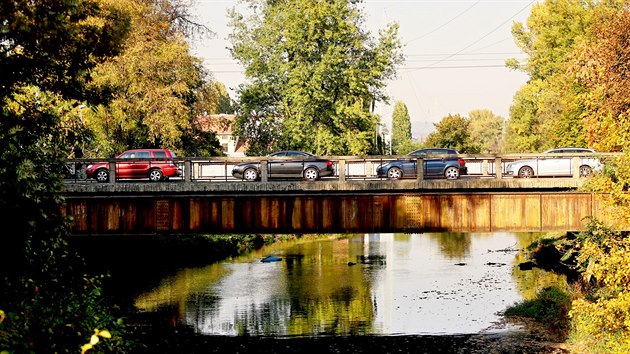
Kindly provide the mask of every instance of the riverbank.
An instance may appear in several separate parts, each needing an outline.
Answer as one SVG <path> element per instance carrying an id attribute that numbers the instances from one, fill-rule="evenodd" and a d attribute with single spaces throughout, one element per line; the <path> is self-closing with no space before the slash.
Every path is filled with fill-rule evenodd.
<path id="1" fill-rule="evenodd" d="M 133 340 L 141 344 L 136 352 L 140 354 L 159 353 L 258 353 L 293 354 L 297 352 L 338 353 L 401 353 L 436 354 L 440 353 L 459 354 L 564 354 L 570 352 L 561 341 L 537 326 L 526 326 L 521 329 L 505 331 L 474 334 L 448 335 L 362 336 L 339 336 L 299 338 L 281 338 L 238 336 L 207 336 L 195 334 L 190 329 L 164 330 L 137 328 L 132 333 Z"/>

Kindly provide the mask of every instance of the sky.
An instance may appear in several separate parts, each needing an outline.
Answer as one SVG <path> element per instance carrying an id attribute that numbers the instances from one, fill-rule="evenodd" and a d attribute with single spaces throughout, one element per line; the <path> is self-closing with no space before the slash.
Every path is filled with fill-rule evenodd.
<path id="1" fill-rule="evenodd" d="M 524 73 L 506 68 L 504 64 L 507 58 L 526 59 L 525 55 L 515 44 L 510 30 L 514 22 L 525 23 L 536 0 L 364 0 L 358 7 L 362 9 L 365 19 L 364 28 L 376 38 L 379 29 L 383 29 L 389 23 L 399 23 L 399 34 L 406 59 L 405 63 L 397 68 L 397 78 L 388 81 L 386 91 L 391 100 L 389 105 L 379 104 L 375 110 L 382 117 L 381 122 L 391 132 L 391 119 L 394 103 L 399 100 L 405 103 L 409 111 L 414 139 L 422 140 L 435 129 L 433 125 L 449 114 L 458 114 L 467 117 L 472 110 L 487 109 L 507 119 L 514 95 L 529 77 Z M 245 81 L 242 67 L 230 57 L 228 35 L 233 31 L 228 25 L 227 10 L 237 5 L 237 0 L 193 0 L 192 14 L 197 20 L 215 32 L 215 36 L 191 41 L 192 54 L 201 58 L 215 79 L 225 84 L 232 98 L 236 98 L 236 88 Z"/>

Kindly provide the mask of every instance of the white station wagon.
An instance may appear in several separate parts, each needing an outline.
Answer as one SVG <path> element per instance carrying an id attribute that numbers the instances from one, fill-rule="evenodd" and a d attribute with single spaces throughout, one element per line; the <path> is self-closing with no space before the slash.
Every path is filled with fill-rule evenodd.
<path id="1" fill-rule="evenodd" d="M 506 175 L 520 178 L 543 177 L 573 177 L 574 163 L 574 157 L 579 157 L 579 177 L 586 177 L 602 169 L 602 165 L 599 159 L 592 155 L 596 154 L 596 150 L 584 148 L 556 148 L 544 152 L 544 154 L 567 154 L 567 156 L 558 156 L 540 157 L 533 159 L 515 161 L 508 164 L 506 168 Z"/>

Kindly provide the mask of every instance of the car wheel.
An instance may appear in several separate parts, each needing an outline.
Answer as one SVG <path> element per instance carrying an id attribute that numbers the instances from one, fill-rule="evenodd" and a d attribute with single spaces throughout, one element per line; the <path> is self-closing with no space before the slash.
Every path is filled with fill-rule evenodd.
<path id="1" fill-rule="evenodd" d="M 521 167 L 518 172 L 518 177 L 523 178 L 530 178 L 534 176 L 534 172 L 532 168 L 528 166 L 523 166 L 525 167 Z"/>
<path id="2" fill-rule="evenodd" d="M 304 179 L 308 180 L 309 181 L 314 181 L 318 179 L 319 177 L 319 173 L 317 169 L 312 167 L 308 167 L 310 168 L 305 169 L 303 173 Z"/>
<path id="3" fill-rule="evenodd" d="M 402 178 L 403 174 L 401 169 L 397 167 L 393 167 L 387 170 L 387 177 L 390 179 L 396 180 Z"/>
<path id="4" fill-rule="evenodd" d="M 163 174 L 161 170 L 157 169 L 151 169 L 149 173 L 149 180 L 152 182 L 157 182 L 162 180 L 163 178 Z"/>
<path id="5" fill-rule="evenodd" d="M 243 174 L 243 179 L 247 181 L 256 181 L 258 178 L 258 173 L 256 169 L 252 168 L 249 168 L 245 170 Z"/>
<path id="6" fill-rule="evenodd" d="M 459 170 L 458 168 L 453 166 L 448 166 L 450 167 L 447 167 L 444 173 L 446 179 L 450 179 L 450 180 L 459 178 Z"/>
<path id="7" fill-rule="evenodd" d="M 592 169 L 591 167 L 587 165 L 582 165 L 584 166 L 580 166 L 579 171 L 579 176 L 582 177 L 587 177 L 591 175 L 592 173 Z"/>
<path id="8" fill-rule="evenodd" d="M 109 175 L 108 171 L 104 169 L 99 169 L 101 170 L 96 171 L 95 175 L 95 179 L 100 183 L 104 183 L 109 181 Z"/>

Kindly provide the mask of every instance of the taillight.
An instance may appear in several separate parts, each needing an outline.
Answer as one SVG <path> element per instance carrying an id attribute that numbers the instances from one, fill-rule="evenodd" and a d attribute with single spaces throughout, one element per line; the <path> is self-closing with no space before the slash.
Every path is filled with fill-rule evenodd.
<path id="1" fill-rule="evenodd" d="M 332 167 L 333 163 L 330 161 L 326 161 L 326 166 L 328 167 Z"/>
<path id="2" fill-rule="evenodd" d="M 465 160 L 463 159 L 458 159 L 458 162 L 461 167 L 465 166 Z"/>

